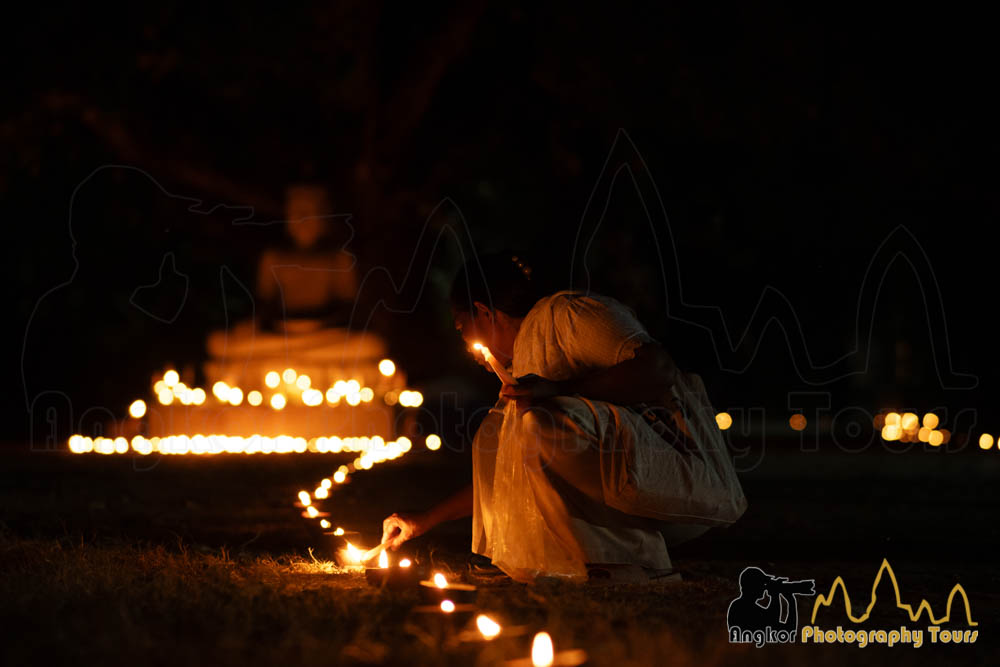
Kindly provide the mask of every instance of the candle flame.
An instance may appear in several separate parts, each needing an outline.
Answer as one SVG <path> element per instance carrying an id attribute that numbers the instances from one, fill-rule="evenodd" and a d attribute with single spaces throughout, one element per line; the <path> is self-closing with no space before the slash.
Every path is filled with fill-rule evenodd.
<path id="1" fill-rule="evenodd" d="M 131 404 L 129 408 L 129 412 L 132 417 L 137 419 L 142 417 L 145 415 L 147 408 L 146 403 L 141 399 L 137 399 Z"/>
<path id="2" fill-rule="evenodd" d="M 302 505 L 307 506 L 311 505 L 311 500 L 310 496 L 307 491 L 302 490 L 298 493 L 298 497 Z"/>
<path id="3" fill-rule="evenodd" d="M 346 544 L 345 552 L 348 560 L 353 564 L 359 564 L 364 553 L 364 551 L 356 547 L 348 541 Z"/>
<path id="4" fill-rule="evenodd" d="M 473 344 L 473 348 L 478 351 L 483 349 L 484 346 L 481 343 L 477 342 Z"/>
<path id="5" fill-rule="evenodd" d="M 306 508 L 307 513 L 310 518 L 315 518 L 319 513 L 317 509 L 314 506 L 310 505 Z"/>
<path id="6" fill-rule="evenodd" d="M 388 558 L 387 553 L 383 550 L 380 554 L 378 558 L 378 568 L 388 568 Z"/>
<path id="7" fill-rule="evenodd" d="M 476 619 L 476 625 L 483 637 L 487 639 L 492 639 L 501 633 L 501 626 L 488 616 L 480 614 Z"/>
<path id="8" fill-rule="evenodd" d="M 446 613 L 451 613 L 455 611 L 455 605 L 453 601 L 446 599 L 441 602 L 440 605 L 441 610 Z"/>
<path id="9" fill-rule="evenodd" d="M 447 588 L 448 584 L 447 580 L 443 574 L 439 573 L 435 573 L 433 576 L 433 581 L 436 587 L 443 589 Z"/>
<path id="10" fill-rule="evenodd" d="M 534 667 L 550 667 L 554 661 L 554 649 L 551 637 L 547 632 L 539 632 L 535 637 L 533 641 L 531 655 L 532 663 Z"/>
<path id="11" fill-rule="evenodd" d="M 334 532 L 334 535 L 338 536 L 342 536 L 345 532 L 343 528 L 341 527 L 337 527 Z"/>
<path id="12" fill-rule="evenodd" d="M 331 525 L 329 521 L 325 519 L 322 519 L 320 523 L 321 527 L 324 529 L 329 529 Z"/>

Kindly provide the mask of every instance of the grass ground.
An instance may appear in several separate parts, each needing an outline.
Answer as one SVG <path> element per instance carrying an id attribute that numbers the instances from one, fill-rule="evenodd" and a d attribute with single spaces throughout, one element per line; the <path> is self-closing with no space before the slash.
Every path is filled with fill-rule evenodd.
<path id="1" fill-rule="evenodd" d="M 415 664 L 492 665 L 527 655 L 532 632 L 547 628 L 558 646 L 586 648 L 594 665 L 702 664 L 881 664 L 898 660 L 921 664 L 979 664 L 988 660 L 1000 604 L 1000 583 L 993 567 L 998 551 L 996 480 L 1000 458 L 964 453 L 943 456 L 933 452 L 797 453 L 775 447 L 744 478 L 751 509 L 738 525 L 677 548 L 673 557 L 685 581 L 656 589 L 625 586 L 595 588 L 554 585 L 529 587 L 503 580 L 479 586 L 477 607 L 524 634 L 489 642 L 460 642 L 466 618 L 420 614 L 417 592 L 369 588 L 362 575 L 338 570 L 326 561 L 329 546 L 290 505 L 299 488 L 309 488 L 340 463 L 332 456 L 161 459 L 8 452 L 0 458 L 0 627 L 4 627 L 3 664 L 95 663 L 252 665 L 263 664 Z M 738 573 L 749 564 L 791 578 L 813 578 L 822 593 L 841 575 L 854 599 L 866 600 L 882 557 L 891 561 L 905 602 L 926 598 L 937 615 L 943 612 L 949 590 L 957 582 L 967 590 L 980 634 L 975 646 L 925 645 L 922 649 L 799 645 L 757 648 L 727 643 L 725 611 L 736 594 Z M 359 474 L 328 501 L 332 521 L 360 531 L 359 543 L 375 545 L 382 516 L 430 504 L 467 480 L 467 459 L 455 453 L 418 454 Z M 468 525 L 456 521 L 409 544 L 409 555 L 458 579 L 467 576 Z M 904 622 L 897 609 L 884 607 L 883 587 L 872 620 L 890 629 Z M 842 612 L 819 620 L 834 628 Z M 808 616 L 812 605 L 802 602 L 799 613 Z"/>

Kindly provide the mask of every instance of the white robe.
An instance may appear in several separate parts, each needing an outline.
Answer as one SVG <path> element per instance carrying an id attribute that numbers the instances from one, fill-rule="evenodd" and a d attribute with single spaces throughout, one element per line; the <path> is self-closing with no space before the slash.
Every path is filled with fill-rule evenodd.
<path id="1" fill-rule="evenodd" d="M 679 538 L 705 531 L 707 526 L 731 524 L 745 511 L 746 502 L 699 376 L 681 373 L 667 400 L 683 433 L 683 447 L 670 444 L 638 411 L 604 401 L 593 401 L 579 396 L 554 398 L 540 411 L 517 412 L 513 402 L 499 401 L 476 433 L 473 456 L 474 480 L 473 551 L 486 556 L 513 578 L 526 582 L 542 575 L 584 579 L 587 563 L 630 563 L 663 570 L 672 567 L 663 534 Z M 514 345 L 512 370 L 516 378 L 532 373 L 555 381 L 577 378 L 632 358 L 640 345 L 653 341 L 629 308 L 611 298 L 566 291 L 541 299 L 524 319 Z M 552 446 L 572 448 L 600 479 L 601 503 L 576 491 L 574 481 L 546 472 L 543 451 Z"/>

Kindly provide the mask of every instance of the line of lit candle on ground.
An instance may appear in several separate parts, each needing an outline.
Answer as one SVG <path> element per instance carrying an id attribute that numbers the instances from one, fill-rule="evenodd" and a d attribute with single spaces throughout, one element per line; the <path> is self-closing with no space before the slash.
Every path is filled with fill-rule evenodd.
<path id="1" fill-rule="evenodd" d="M 420 570 L 407 557 L 392 565 L 384 543 L 366 551 L 347 541 L 342 559 L 356 567 L 362 567 L 377 558 L 377 567 L 367 567 L 365 571 L 366 579 L 370 585 L 378 587 L 407 588 L 418 582 L 425 605 L 414 607 L 412 611 L 423 616 L 446 618 L 464 618 L 478 611 L 476 600 L 477 587 L 470 584 L 451 582 L 442 572 L 435 572 L 430 579 L 418 581 L 416 576 Z M 550 635 L 544 631 L 536 634 L 532 644 L 531 657 L 505 662 L 512 667 L 573 667 L 587 661 L 587 653 L 579 649 L 572 649 L 556 652 Z M 505 628 L 488 614 L 479 613 L 474 620 L 475 630 L 467 629 L 458 633 L 453 639 L 461 642 L 492 641 L 501 636 L 512 637 L 524 634 L 526 627 Z"/>

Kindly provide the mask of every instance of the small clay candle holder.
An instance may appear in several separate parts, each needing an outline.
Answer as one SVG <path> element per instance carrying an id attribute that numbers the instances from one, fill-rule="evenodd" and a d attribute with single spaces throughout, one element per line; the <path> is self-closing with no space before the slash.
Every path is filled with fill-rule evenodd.
<path id="1" fill-rule="evenodd" d="M 419 582 L 422 599 L 429 605 L 439 604 L 446 599 L 453 601 L 456 605 L 461 604 L 471 604 L 475 602 L 477 590 L 476 586 L 470 584 L 450 582 L 445 582 L 444 586 L 439 586 L 437 582 L 432 579 Z"/>
<path id="2" fill-rule="evenodd" d="M 413 588 L 426 574 L 426 569 L 414 563 L 405 568 L 396 563 L 392 563 L 387 567 L 367 568 L 365 572 L 367 583 L 374 587 L 382 587 L 392 589 L 402 589 Z"/>

